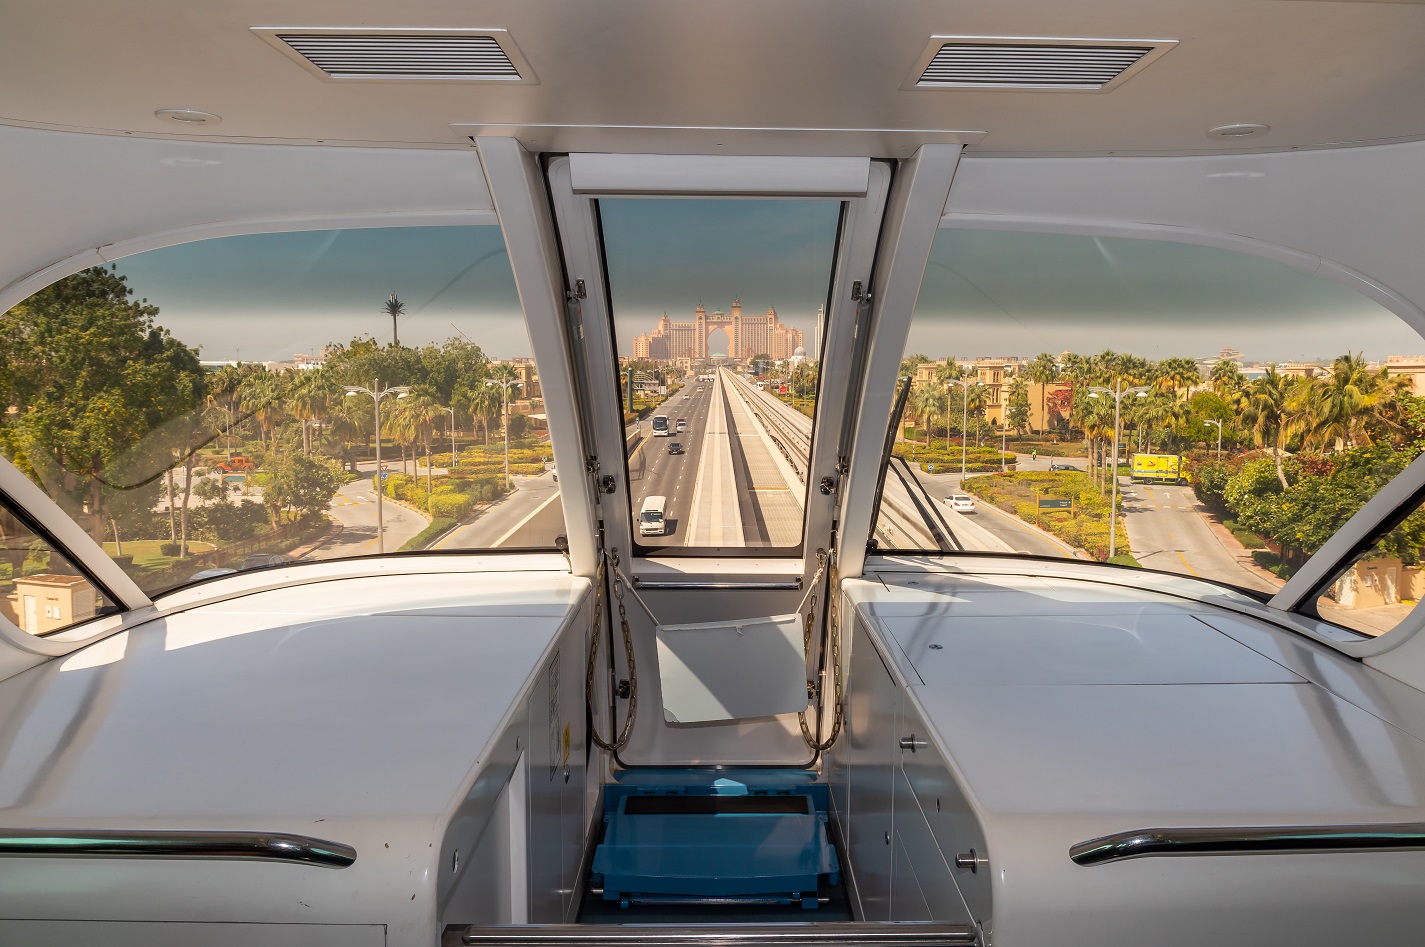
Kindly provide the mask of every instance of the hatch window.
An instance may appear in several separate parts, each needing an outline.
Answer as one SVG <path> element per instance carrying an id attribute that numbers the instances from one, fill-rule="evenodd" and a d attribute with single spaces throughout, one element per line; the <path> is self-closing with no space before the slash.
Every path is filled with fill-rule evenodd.
<path id="1" fill-rule="evenodd" d="M 645 520 L 635 532 L 643 550 L 725 554 L 752 547 L 764 553 L 800 549 L 806 501 L 805 470 L 810 453 L 821 340 L 842 204 L 823 200 L 701 200 L 601 199 L 599 207 L 620 370 L 619 385 L 627 439 L 631 511 L 641 510 L 647 496 L 666 496 L 666 517 L 655 532 Z"/>
<path id="2" fill-rule="evenodd" d="M 112 603 L 93 585 L 67 557 L 54 549 L 12 513 L 0 506 L 0 615 L 25 633 L 40 636 L 55 632 L 94 617 Z"/>
<path id="3" fill-rule="evenodd" d="M 539 380 L 500 230 L 495 226 L 324 231 L 227 237 L 152 251 L 64 278 L 0 316 L 0 451 L 78 521 L 149 594 L 245 570 L 287 567 L 297 562 L 410 551 L 551 548 L 564 530 Z"/>
<path id="4" fill-rule="evenodd" d="M 1143 240 L 941 229 L 933 246 L 901 365 L 907 397 L 894 425 L 893 445 L 874 536 L 880 551 L 952 551 L 1084 558 L 1195 576 L 1267 595 L 1273 593 L 1358 509 L 1417 455 L 1425 437 L 1425 342 L 1394 314 L 1339 284 L 1259 257 L 1194 245 Z M 1116 442 L 1118 515 L 1111 516 Z M 1412 551 L 1391 553 L 1408 570 Z"/>

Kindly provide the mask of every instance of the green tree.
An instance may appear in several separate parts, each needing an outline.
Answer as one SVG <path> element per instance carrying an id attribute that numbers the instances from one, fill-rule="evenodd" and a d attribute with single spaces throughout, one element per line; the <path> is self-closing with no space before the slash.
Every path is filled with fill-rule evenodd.
<path id="1" fill-rule="evenodd" d="M 1010 427 L 1022 435 L 1028 431 L 1030 412 L 1030 404 L 1027 385 L 1023 376 L 1016 374 L 1010 381 L 1007 387 L 1007 404 L 1008 412 L 1007 419 Z"/>
<path id="2" fill-rule="evenodd" d="M 149 440 L 153 432 L 194 412 L 205 403 L 204 378 L 195 353 L 154 322 L 159 310 L 145 300 L 135 302 L 125 278 L 110 268 L 96 267 L 75 274 L 39 291 L 0 317 L 0 339 L 4 339 L 5 357 L 0 366 L 0 402 L 11 406 L 0 418 L 0 449 L 77 520 L 86 524 L 97 542 L 103 539 L 106 522 L 118 541 L 120 498 L 157 483 L 190 438 L 167 433 Z"/>
<path id="3" fill-rule="evenodd" d="M 393 330 L 393 346 L 399 345 L 397 320 L 399 316 L 405 315 L 406 309 L 394 291 L 383 305 L 383 312 L 391 318 Z"/>
<path id="4" fill-rule="evenodd" d="M 1245 384 L 1245 379 L 1236 363 L 1228 359 L 1222 359 L 1213 365 L 1210 375 L 1210 383 L 1214 392 L 1220 397 L 1230 400 L 1240 391 Z"/>
<path id="5" fill-rule="evenodd" d="M 257 482 L 264 489 L 263 504 L 267 509 L 273 530 L 279 528 L 281 511 L 290 510 L 298 519 L 321 515 L 328 507 L 342 481 L 341 472 L 331 461 L 298 453 L 287 453 L 273 463 L 271 470 L 257 476 Z"/>

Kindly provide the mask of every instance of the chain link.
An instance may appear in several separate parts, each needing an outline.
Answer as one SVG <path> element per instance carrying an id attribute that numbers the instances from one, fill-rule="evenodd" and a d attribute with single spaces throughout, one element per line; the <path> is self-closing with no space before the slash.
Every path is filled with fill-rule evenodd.
<path id="1" fill-rule="evenodd" d="M 843 681 L 840 644 L 841 638 L 836 605 L 837 594 L 836 569 L 834 562 L 828 563 L 828 556 L 823 552 L 819 557 L 821 561 L 813 582 L 813 590 L 817 586 L 824 571 L 829 567 L 826 628 L 830 647 L 832 668 L 834 713 L 831 729 L 826 741 L 820 741 L 808 725 L 806 711 L 799 712 L 798 717 L 802 736 L 808 747 L 816 752 L 824 752 L 834 744 L 843 726 Z M 804 623 L 804 657 L 809 663 L 812 632 L 816 605 L 816 596 L 813 591 Z M 823 701 L 818 694 L 817 729 L 821 729 Z"/>
<path id="2" fill-rule="evenodd" d="M 602 628 L 604 588 L 607 574 L 606 557 L 600 557 L 596 580 L 597 584 L 594 614 L 594 626 L 586 672 L 586 699 L 590 720 L 590 735 L 595 744 L 611 753 L 621 750 L 629 741 L 636 716 L 638 695 L 638 680 L 631 633 L 626 614 L 623 583 L 617 569 L 617 550 L 614 550 L 615 575 L 613 581 L 613 589 L 617 604 L 630 686 L 629 702 L 624 725 L 617 738 L 610 742 L 600 736 L 594 723 L 594 681 L 597 665 L 597 657 Z"/>

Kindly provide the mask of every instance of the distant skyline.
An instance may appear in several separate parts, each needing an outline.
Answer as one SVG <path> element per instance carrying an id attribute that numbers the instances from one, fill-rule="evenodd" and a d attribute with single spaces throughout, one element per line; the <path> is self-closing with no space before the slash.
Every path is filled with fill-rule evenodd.
<path id="1" fill-rule="evenodd" d="M 1073 352 L 1091 355 L 1107 348 L 1155 359 L 1173 356 L 1211 358 L 1223 347 L 1238 348 L 1249 362 L 1315 361 L 1357 351 L 1369 359 L 1425 354 L 1425 341 L 1391 312 L 1339 283 L 1255 256 L 1186 244 L 1113 238 L 944 229 L 937 234 L 920 292 L 906 350 L 935 358 Z M 406 304 L 399 335 L 406 345 L 436 344 L 463 334 L 496 359 L 532 354 L 500 228 L 491 226 L 338 230 L 226 237 L 156 250 L 116 261 L 137 294 L 160 307 L 159 322 L 207 360 L 279 361 L 364 336 L 388 343 L 392 326 L 380 307 L 392 291 Z M 665 310 L 674 321 L 687 321 L 698 304 L 727 311 L 736 297 L 750 316 L 774 307 L 783 323 L 800 328 L 812 349 L 817 308 L 826 301 L 841 205 L 834 201 L 605 199 L 599 204 L 619 353 L 632 354 L 632 337 L 652 330 Z M 726 351 L 726 338 L 715 332 L 713 351 Z"/>

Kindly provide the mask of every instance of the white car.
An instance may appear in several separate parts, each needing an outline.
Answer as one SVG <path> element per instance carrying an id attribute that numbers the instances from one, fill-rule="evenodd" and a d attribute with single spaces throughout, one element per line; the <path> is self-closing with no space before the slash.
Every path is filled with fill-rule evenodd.
<path id="1" fill-rule="evenodd" d="M 946 498 L 946 502 L 953 511 L 960 513 L 976 513 L 976 507 L 972 497 L 964 494 L 954 494 Z"/>

